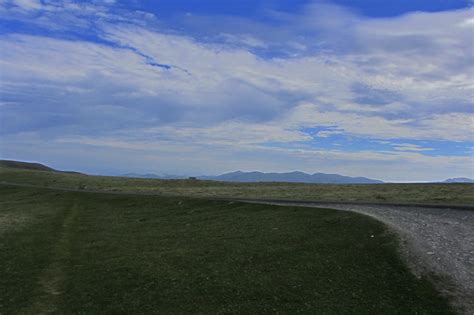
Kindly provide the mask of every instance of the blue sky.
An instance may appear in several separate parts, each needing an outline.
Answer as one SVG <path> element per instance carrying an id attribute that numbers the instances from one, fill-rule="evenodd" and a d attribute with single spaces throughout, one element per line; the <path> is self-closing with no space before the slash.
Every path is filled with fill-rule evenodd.
<path id="1" fill-rule="evenodd" d="M 455 177 L 474 177 L 473 99 L 474 93 L 474 10 L 472 1 L 450 0 L 415 1 L 345 0 L 322 1 L 230 0 L 121 1 L 116 0 L 66 1 L 44 0 L 0 0 L 0 158 L 43 162 L 54 167 L 98 174 L 121 174 L 129 172 L 199 175 L 241 170 L 322 172 L 371 177 L 389 181 L 429 181 Z"/>

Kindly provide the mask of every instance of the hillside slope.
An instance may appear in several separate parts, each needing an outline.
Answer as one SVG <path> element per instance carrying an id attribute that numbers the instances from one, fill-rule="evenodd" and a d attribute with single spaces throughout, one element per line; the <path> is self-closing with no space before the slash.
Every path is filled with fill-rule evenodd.
<path id="1" fill-rule="evenodd" d="M 10 160 L 0 160 L 0 166 L 3 167 L 32 170 L 45 171 L 54 171 L 52 172 L 58 171 L 54 169 L 39 163 L 26 162 Z"/>
<path id="2" fill-rule="evenodd" d="M 18 169 L 23 170 L 41 171 L 48 172 L 64 173 L 77 174 L 81 174 L 81 173 L 73 171 L 65 171 L 57 170 L 47 166 L 40 163 L 30 162 L 17 161 L 11 160 L 0 160 L 0 168 Z"/>

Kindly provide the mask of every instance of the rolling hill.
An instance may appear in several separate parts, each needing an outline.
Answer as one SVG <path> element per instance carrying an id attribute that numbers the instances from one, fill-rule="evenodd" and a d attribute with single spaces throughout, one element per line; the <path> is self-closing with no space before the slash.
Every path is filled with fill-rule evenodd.
<path id="1" fill-rule="evenodd" d="M 34 163 L 17 161 L 9 160 L 0 160 L 0 166 L 12 168 L 23 169 L 35 170 L 42 171 L 57 171 L 54 169 L 39 163 Z"/>
<path id="2" fill-rule="evenodd" d="M 17 169 L 21 169 L 38 171 L 55 172 L 62 173 L 81 174 L 81 173 L 73 171 L 65 171 L 57 170 L 47 166 L 40 163 L 28 162 L 9 160 L 0 160 L 0 167 L 10 168 Z"/>

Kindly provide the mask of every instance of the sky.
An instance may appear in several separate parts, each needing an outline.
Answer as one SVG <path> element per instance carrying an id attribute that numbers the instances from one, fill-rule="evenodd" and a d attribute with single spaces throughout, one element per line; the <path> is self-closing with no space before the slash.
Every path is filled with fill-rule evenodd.
<path id="1" fill-rule="evenodd" d="M 474 2 L 465 0 L 336 0 L 330 1 L 278 0 L 92 0 L 88 1 L 26 0 L 0 0 L 0 158 L 40 162 L 59 169 L 80 171 L 92 174 L 117 175 L 131 172 L 186 175 L 214 175 L 236 170 L 249 171 L 282 172 L 298 170 L 310 173 L 319 172 L 368 177 L 395 182 L 434 181 L 454 177 L 474 177 Z"/>

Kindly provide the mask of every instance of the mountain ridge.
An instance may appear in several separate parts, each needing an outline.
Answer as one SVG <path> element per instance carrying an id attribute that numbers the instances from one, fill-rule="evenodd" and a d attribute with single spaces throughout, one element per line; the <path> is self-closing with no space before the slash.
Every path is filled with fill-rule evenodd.
<path id="1" fill-rule="evenodd" d="M 316 173 L 310 174 L 299 171 L 286 172 L 282 173 L 273 172 L 267 173 L 256 171 L 246 172 L 236 171 L 216 176 L 201 176 L 197 178 L 199 179 L 224 181 L 239 182 L 286 182 L 307 183 L 352 184 L 350 183 L 359 184 L 377 184 L 384 183 L 383 181 L 364 177 L 353 177 L 336 174 Z"/>
<path id="2" fill-rule="evenodd" d="M 453 178 L 447 179 L 442 183 L 474 183 L 474 179 L 462 177 L 456 177 L 458 178 Z"/>
<path id="3" fill-rule="evenodd" d="M 300 171 L 282 172 L 284 173 L 272 172 L 267 173 L 258 171 L 245 172 L 241 170 L 214 176 L 192 176 L 193 179 L 220 181 L 237 182 L 283 182 L 306 183 L 350 184 L 380 184 L 385 182 L 380 180 L 363 177 L 353 177 L 337 174 L 330 174 L 317 172 L 310 174 Z M 0 167 L 41 171 L 62 173 L 85 174 L 73 171 L 65 171 L 57 170 L 40 163 L 11 160 L 6 160 L 0 159 Z M 180 175 L 175 175 L 165 174 L 159 175 L 151 173 L 144 174 L 132 173 L 128 173 L 117 176 L 140 178 L 163 179 L 186 179 L 191 177 Z M 448 178 L 443 181 L 432 182 L 434 183 L 474 183 L 474 179 L 464 177 Z"/>

